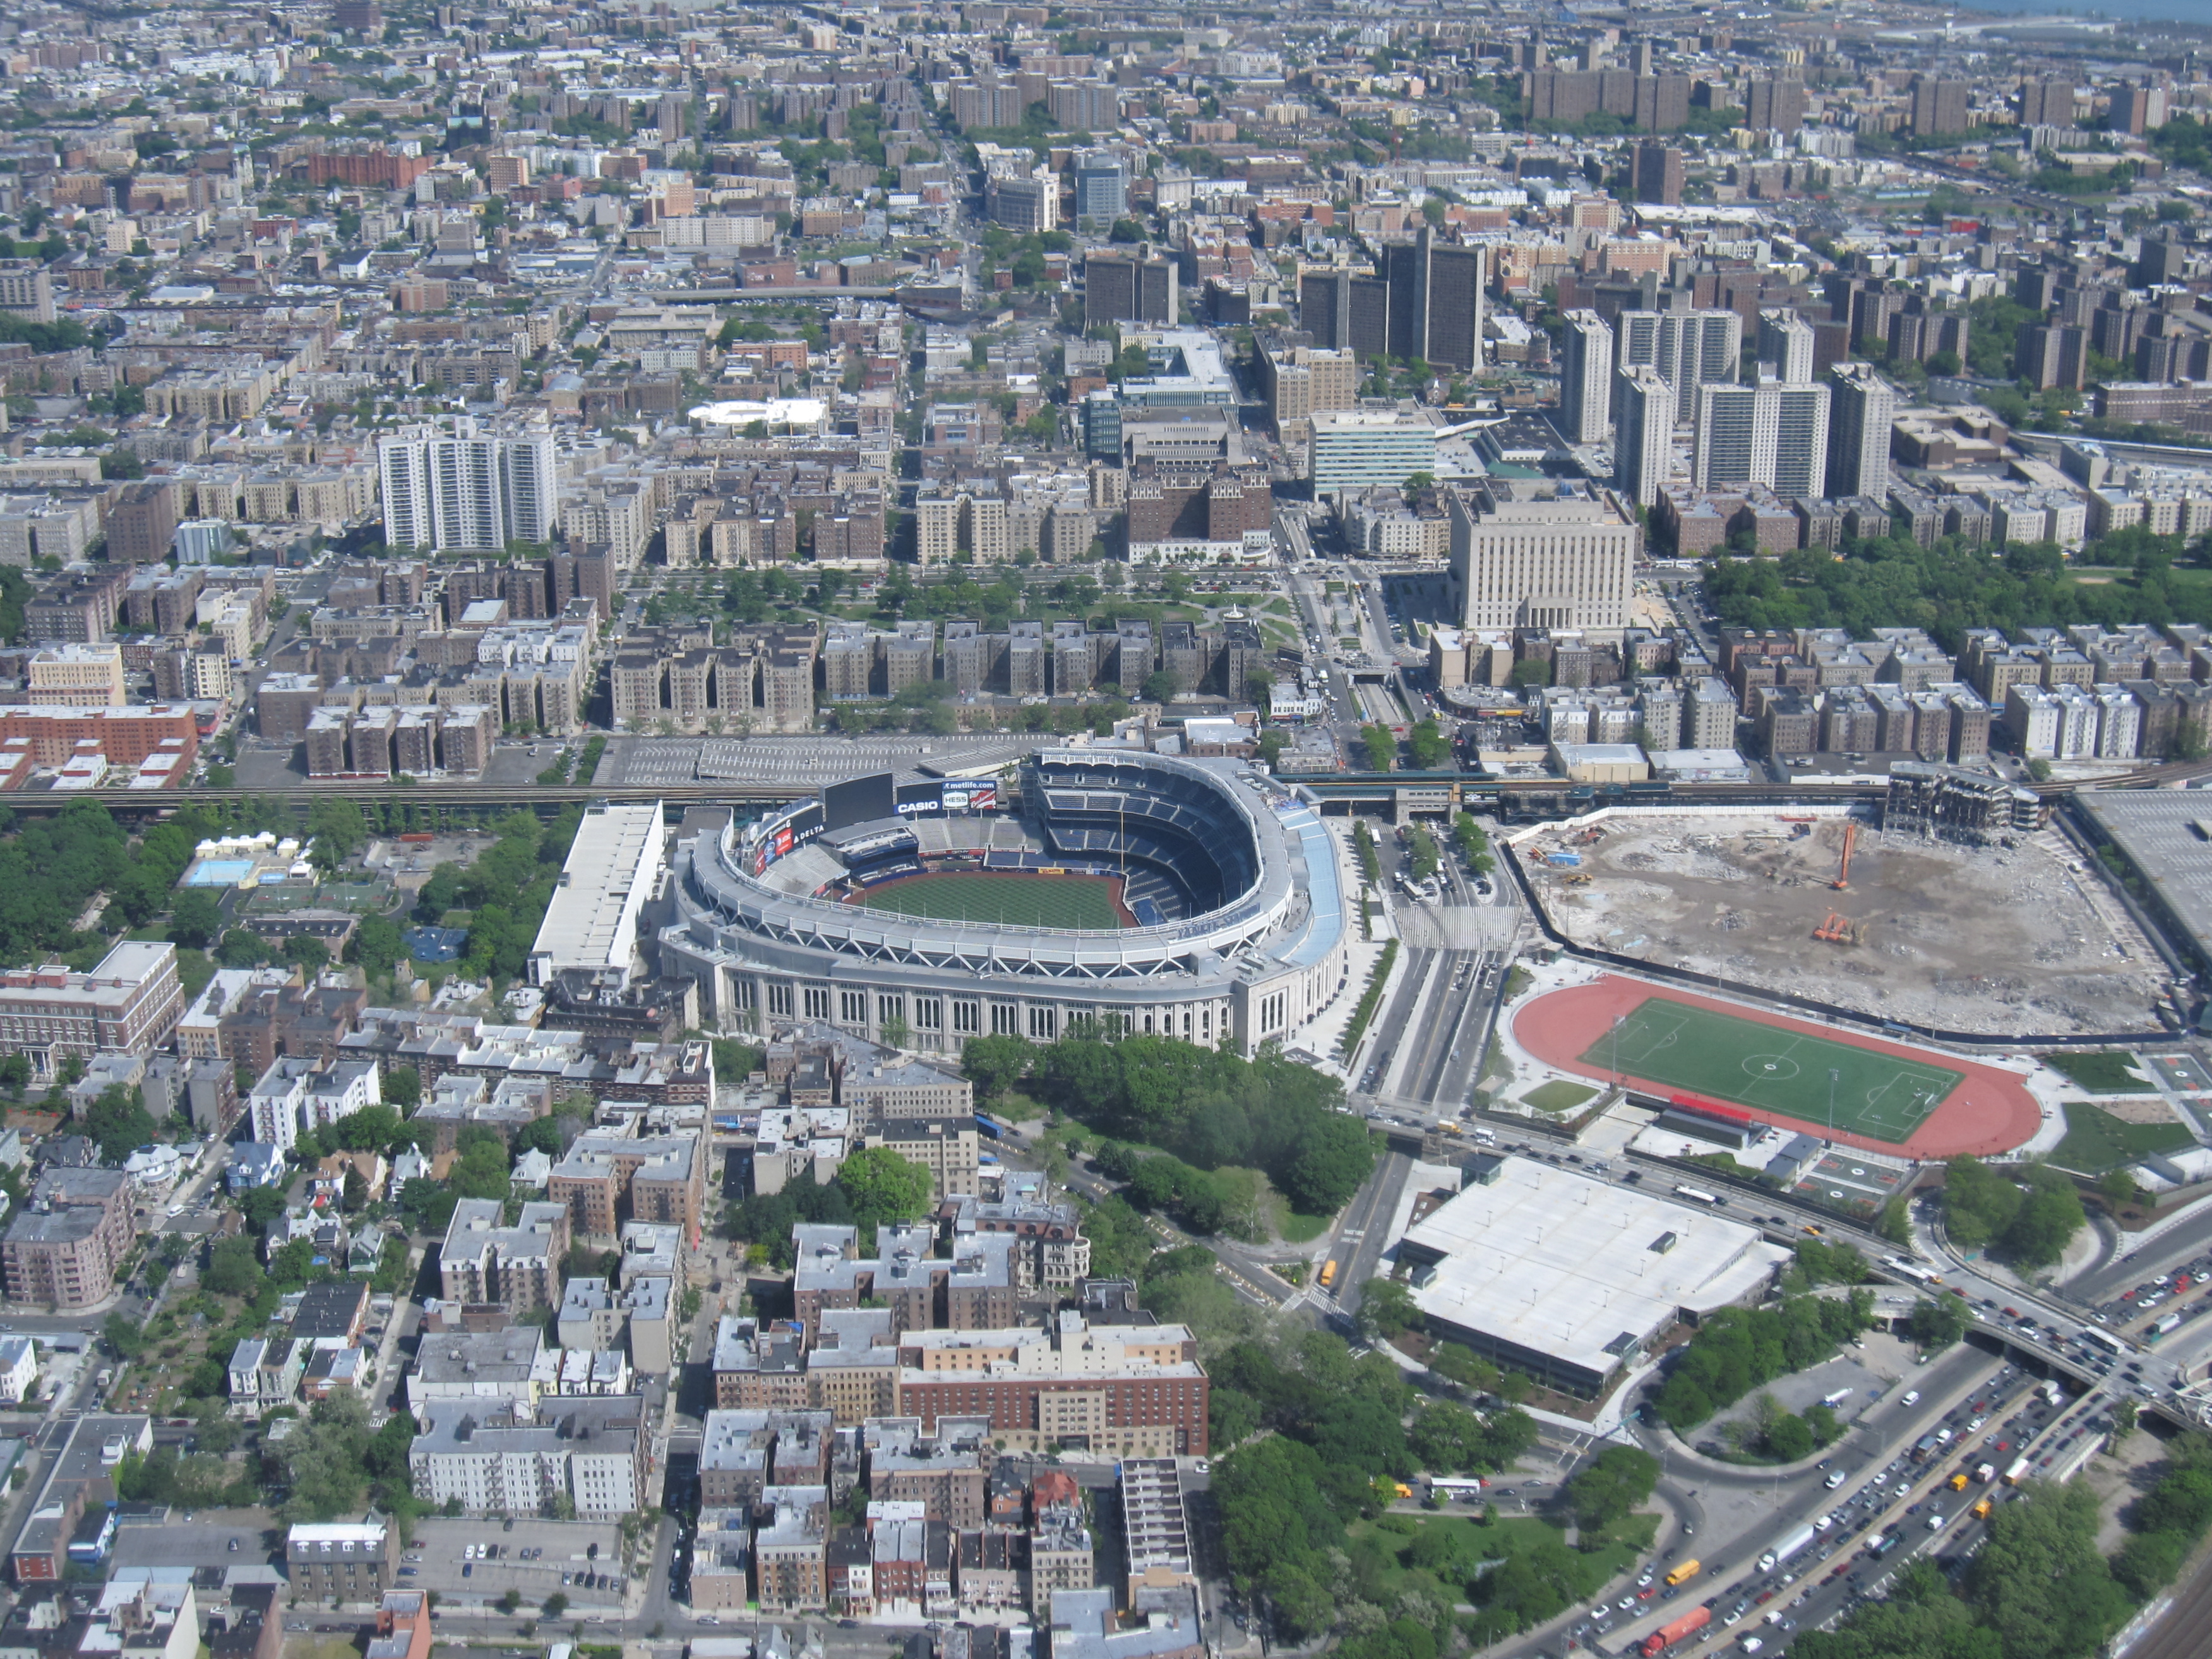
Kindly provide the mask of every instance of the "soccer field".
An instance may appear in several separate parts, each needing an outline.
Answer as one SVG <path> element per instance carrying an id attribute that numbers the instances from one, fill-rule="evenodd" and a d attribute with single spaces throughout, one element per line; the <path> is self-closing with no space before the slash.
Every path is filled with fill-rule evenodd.
<path id="1" fill-rule="evenodd" d="M 1960 1072 L 1913 1063 L 1856 1047 L 1656 997 L 1648 999 L 1590 1046 L 1581 1057 L 1584 1065 L 1754 1109 L 1770 1110 L 1814 1126 L 1829 1122 L 1830 1073 L 1834 1072 L 1833 1127 L 1893 1145 L 1904 1143 L 1964 1079 Z"/>
<path id="2" fill-rule="evenodd" d="M 938 920 L 1001 923 L 1017 927 L 1109 931 L 1127 925 L 1115 906 L 1111 881 L 1103 877 L 1066 877 L 956 872 L 907 878 L 867 890 L 862 901 L 866 908 Z"/>

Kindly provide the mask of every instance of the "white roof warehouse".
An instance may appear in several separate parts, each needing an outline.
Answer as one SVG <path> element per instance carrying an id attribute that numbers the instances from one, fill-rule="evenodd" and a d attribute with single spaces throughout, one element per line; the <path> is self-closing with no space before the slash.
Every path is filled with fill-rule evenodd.
<path id="1" fill-rule="evenodd" d="M 1675 1321 L 1756 1297 L 1790 1253 L 1749 1225 L 1524 1158 L 1486 1157 L 1471 1164 L 1466 1188 L 1404 1235 L 1400 1260 L 1413 1264 L 1413 1298 L 1437 1334 L 1561 1391 L 1588 1396 Z"/>

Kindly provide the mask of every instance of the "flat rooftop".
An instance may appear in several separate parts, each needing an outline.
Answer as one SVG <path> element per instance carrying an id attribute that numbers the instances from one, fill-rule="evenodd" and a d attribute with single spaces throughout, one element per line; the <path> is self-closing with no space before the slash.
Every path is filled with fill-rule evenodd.
<path id="1" fill-rule="evenodd" d="M 1617 1364 L 1623 1334 L 1641 1345 L 1686 1309 L 1702 1313 L 1741 1300 L 1762 1284 L 1790 1254 L 1745 1224 L 1516 1157 L 1498 1158 L 1494 1180 L 1470 1185 L 1405 1235 L 1409 1258 L 1435 1263 L 1418 1278 L 1413 1297 L 1424 1312 L 1473 1332 L 1603 1375 Z"/>
<path id="2" fill-rule="evenodd" d="M 584 815 L 563 866 L 562 877 L 532 945 L 532 956 L 539 981 L 564 968 L 613 968 L 627 972 L 634 948 L 637 911 L 662 863 L 665 838 L 661 803 L 596 805 Z"/>
<path id="3" fill-rule="evenodd" d="M 2137 867 L 2153 893 L 2179 927 L 2185 930 L 2200 958 L 2212 962 L 2212 790 L 2081 790 L 2075 800 Z"/>

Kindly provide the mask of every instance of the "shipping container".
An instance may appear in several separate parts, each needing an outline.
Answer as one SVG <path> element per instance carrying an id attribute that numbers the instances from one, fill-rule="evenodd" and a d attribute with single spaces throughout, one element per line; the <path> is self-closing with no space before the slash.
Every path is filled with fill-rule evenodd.
<path id="1" fill-rule="evenodd" d="M 1646 1659 L 1653 1659 L 1675 1644 L 1705 1628 L 1711 1621 L 1711 1612 L 1701 1605 L 1691 1610 L 1653 1632 L 1641 1643 L 1638 1650 Z"/>

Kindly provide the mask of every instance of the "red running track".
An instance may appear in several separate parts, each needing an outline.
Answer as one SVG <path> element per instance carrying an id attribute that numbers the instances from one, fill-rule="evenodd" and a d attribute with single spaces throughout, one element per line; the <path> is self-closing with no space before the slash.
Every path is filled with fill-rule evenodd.
<path id="1" fill-rule="evenodd" d="M 1511 1018 L 1515 1039 L 1530 1054 L 1550 1066 L 1601 1081 L 1610 1081 L 1611 1072 L 1586 1064 L 1581 1057 L 1621 1018 L 1654 997 L 1923 1065 L 1936 1065 L 1963 1073 L 1962 1080 L 1903 1146 L 1838 1131 L 1832 1137 L 1824 1125 L 1757 1108 L 1754 1114 L 1844 1145 L 1934 1161 L 1960 1155 L 1990 1156 L 2009 1151 L 2032 1138 L 2042 1125 L 2041 1108 L 2017 1074 L 1942 1052 L 1923 1049 L 1609 974 L 1592 982 L 1541 994 L 1522 1004 Z M 1671 1086 L 1636 1079 L 1657 1094 L 1674 1093 Z"/>

